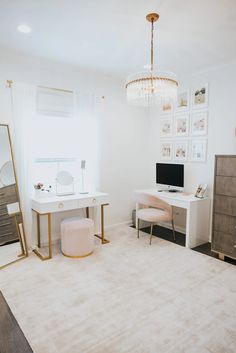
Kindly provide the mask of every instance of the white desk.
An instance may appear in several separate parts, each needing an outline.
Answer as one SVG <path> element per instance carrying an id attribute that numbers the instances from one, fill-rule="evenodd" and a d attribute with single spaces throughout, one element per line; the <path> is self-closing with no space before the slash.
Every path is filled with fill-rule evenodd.
<path id="1" fill-rule="evenodd" d="M 109 198 L 108 194 L 99 192 L 93 192 L 95 193 L 82 194 L 78 194 L 66 196 L 43 196 L 35 197 L 31 199 L 32 211 L 36 213 L 37 219 L 37 243 L 38 249 L 33 250 L 38 257 L 42 260 L 47 260 L 52 258 L 51 218 L 52 213 L 62 212 L 77 209 L 86 208 L 87 217 L 89 217 L 89 207 L 101 206 L 101 236 L 97 235 L 96 236 L 101 239 L 102 244 L 110 242 L 104 238 L 104 207 L 108 205 Z M 48 224 L 48 256 L 44 256 L 38 251 L 41 246 L 40 223 L 40 217 L 44 215 L 47 216 Z"/>
<path id="2" fill-rule="evenodd" d="M 153 189 L 148 189 L 146 190 L 136 190 L 133 192 L 143 192 L 155 195 L 164 200 L 171 205 L 185 209 L 186 209 L 186 242 L 185 246 L 188 248 L 192 248 L 207 242 L 209 241 L 209 235 L 210 213 L 210 198 L 198 199 L 194 195 L 180 192 L 175 193 L 171 193 L 167 191 L 158 192 L 157 190 Z M 140 206 L 137 202 L 136 207 L 136 215 Z M 137 219 L 136 224 L 137 226 Z"/>

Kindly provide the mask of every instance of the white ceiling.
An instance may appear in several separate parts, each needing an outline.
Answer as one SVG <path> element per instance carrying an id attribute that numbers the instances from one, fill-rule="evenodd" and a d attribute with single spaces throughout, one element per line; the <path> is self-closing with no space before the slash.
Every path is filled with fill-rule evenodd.
<path id="1" fill-rule="evenodd" d="M 236 56 L 236 0 L 9 0 L 0 0 L 0 46 L 20 51 L 27 54 L 72 64 L 101 71 L 105 73 L 123 77 L 130 73 L 141 70 L 149 61 L 150 24 L 145 19 L 146 14 L 150 12 L 160 12 L 160 19 L 156 25 L 155 38 L 155 58 L 160 69 L 173 71 L 179 74 L 186 74 L 234 60 Z M 21 23 L 28 23 L 32 29 L 32 33 L 28 35 L 19 33 L 15 28 Z"/>

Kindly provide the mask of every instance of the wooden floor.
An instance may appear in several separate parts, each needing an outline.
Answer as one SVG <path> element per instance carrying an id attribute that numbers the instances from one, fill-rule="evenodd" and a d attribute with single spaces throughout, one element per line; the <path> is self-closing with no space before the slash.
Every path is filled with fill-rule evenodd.
<path id="1" fill-rule="evenodd" d="M 0 353 L 31 353 L 33 352 L 21 329 L 11 311 L 1 292 L 0 293 Z"/>

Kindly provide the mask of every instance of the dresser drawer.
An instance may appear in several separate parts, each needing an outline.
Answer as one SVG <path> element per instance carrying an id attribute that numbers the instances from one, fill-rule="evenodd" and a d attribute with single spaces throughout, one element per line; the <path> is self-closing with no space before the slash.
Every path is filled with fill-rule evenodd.
<path id="1" fill-rule="evenodd" d="M 231 257 L 236 258 L 236 236 L 231 234 L 225 233 L 223 232 L 213 231 L 212 248 L 212 250 L 214 250 L 225 254 L 230 256 Z"/>
<path id="2" fill-rule="evenodd" d="M 227 196 L 215 195 L 214 204 L 214 212 L 219 213 L 225 214 L 231 216 L 236 216 L 236 198 Z"/>
<path id="3" fill-rule="evenodd" d="M 5 221 L 0 223 L 0 236 L 6 234 L 6 233 L 10 233 L 17 234 L 16 228 L 16 224 L 13 222 L 11 222 L 13 221 L 9 219 Z"/>
<path id="4" fill-rule="evenodd" d="M 213 229 L 214 231 L 223 232 L 236 236 L 236 217 L 233 217 L 226 215 L 216 213 L 214 214 Z"/>
<path id="5" fill-rule="evenodd" d="M 79 200 L 79 208 L 92 207 L 107 203 L 108 201 L 108 200 L 107 196 L 103 195 L 105 196 L 91 197 L 80 199 Z"/>
<path id="6" fill-rule="evenodd" d="M 223 157 L 220 156 L 216 157 L 216 175 L 227 176 L 236 177 L 236 156 L 227 156 L 229 157 L 221 156 Z"/>
<path id="7" fill-rule="evenodd" d="M 1 235 L 0 238 L 0 246 L 16 240 L 18 240 L 18 236 L 15 234 L 10 233 L 6 233 L 6 235 Z"/>
<path id="8" fill-rule="evenodd" d="M 38 203 L 36 208 L 34 208 L 34 203 L 33 205 L 33 209 L 36 209 L 38 212 L 43 213 L 50 213 L 66 211 L 71 210 L 78 208 L 78 200 L 64 200 L 62 201 L 50 202 L 39 204 Z"/>
<path id="9" fill-rule="evenodd" d="M 223 195 L 236 197 L 236 177 L 230 177 L 216 176 L 215 183 L 215 193 L 218 194 Z"/>
<path id="10" fill-rule="evenodd" d="M 16 187 L 15 185 L 11 185 L 9 186 L 5 186 L 7 187 L 0 188 L 0 205 L 3 204 L 13 203 L 18 201 L 18 195 L 17 197 Z"/>

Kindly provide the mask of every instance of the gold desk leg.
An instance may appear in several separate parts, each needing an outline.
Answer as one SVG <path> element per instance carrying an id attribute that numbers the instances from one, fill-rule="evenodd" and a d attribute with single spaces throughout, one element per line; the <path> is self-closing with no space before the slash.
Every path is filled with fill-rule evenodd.
<path id="1" fill-rule="evenodd" d="M 48 256 L 44 256 L 36 249 L 33 250 L 34 253 L 43 261 L 47 260 L 52 258 L 52 247 L 51 228 L 51 215 L 50 213 L 46 213 L 41 215 L 47 215 L 48 223 Z M 34 210 L 32 210 L 36 213 L 37 217 L 37 235 L 38 245 L 42 246 L 41 245 L 41 241 L 40 226 L 40 218 L 41 214 Z"/>
<path id="2" fill-rule="evenodd" d="M 104 207 L 109 205 L 108 203 L 106 204 L 102 204 L 101 207 L 101 236 L 96 234 L 94 235 L 98 238 L 101 239 L 101 243 L 104 244 L 106 244 L 110 242 L 109 240 L 105 239 L 104 234 Z"/>
<path id="3" fill-rule="evenodd" d="M 40 222 L 40 216 L 38 212 L 36 216 L 37 216 L 37 245 L 40 249 L 41 245 L 41 237 Z"/>

